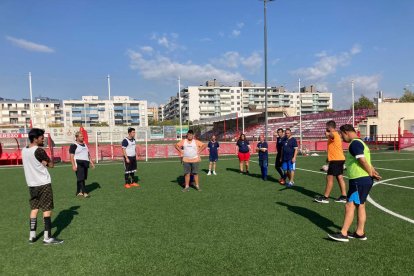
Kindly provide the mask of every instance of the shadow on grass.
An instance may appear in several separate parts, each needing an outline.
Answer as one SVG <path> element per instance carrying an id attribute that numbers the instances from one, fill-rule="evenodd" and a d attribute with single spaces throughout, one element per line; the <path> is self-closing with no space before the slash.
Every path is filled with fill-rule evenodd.
<path id="1" fill-rule="evenodd" d="M 87 193 L 91 193 L 93 191 L 97 189 L 100 189 L 101 187 L 101 185 L 99 183 L 95 182 L 92 183 L 87 185 L 86 186 L 86 191 Z"/>
<path id="2" fill-rule="evenodd" d="M 303 207 L 291 205 L 288 204 L 283 202 L 276 202 L 276 204 L 286 207 L 288 210 L 301 216 L 307 219 L 324 231 L 331 234 L 337 232 L 330 229 L 335 228 L 340 231 L 341 227 L 333 223 L 335 222 L 326 218 L 322 216 L 318 213 L 309 209 Z"/>
<path id="3" fill-rule="evenodd" d="M 70 225 L 72 221 L 74 218 L 74 216 L 79 214 L 76 210 L 80 208 L 80 206 L 73 206 L 69 208 L 61 211 L 60 212 L 54 220 L 52 224 L 52 228 L 56 227 L 56 230 L 53 236 L 58 237 L 63 230 Z"/>
<path id="4" fill-rule="evenodd" d="M 297 192 L 303 193 L 302 194 L 312 198 L 312 200 L 316 196 L 320 194 L 313 191 L 300 186 L 293 186 L 289 188 L 286 187 L 282 189 L 278 190 L 280 191 L 289 190 L 287 189 L 293 190 Z"/>
<path id="5" fill-rule="evenodd" d="M 250 173 L 248 174 L 243 174 L 245 175 L 256 178 L 258 178 L 262 179 L 262 178 L 261 174 L 254 173 Z M 270 175 L 267 176 L 267 181 L 272 182 L 278 182 L 278 179 L 277 179 Z M 228 171 L 234 172 L 240 174 L 240 170 L 239 169 L 231 168 L 226 168 L 227 172 Z"/>
<path id="6" fill-rule="evenodd" d="M 181 175 L 177 177 L 176 180 L 173 180 L 170 182 L 178 184 L 181 188 L 184 188 L 185 186 L 185 179 L 184 175 Z M 190 187 L 194 189 L 195 189 L 195 184 L 194 179 L 191 179 L 190 177 Z"/>

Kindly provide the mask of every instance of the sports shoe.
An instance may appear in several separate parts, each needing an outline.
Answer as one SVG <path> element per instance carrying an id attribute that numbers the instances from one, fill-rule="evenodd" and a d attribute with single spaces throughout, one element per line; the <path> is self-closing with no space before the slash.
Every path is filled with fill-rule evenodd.
<path id="1" fill-rule="evenodd" d="M 134 182 L 135 183 L 130 184 L 131 187 L 140 187 L 140 185 L 139 184 Z"/>
<path id="2" fill-rule="evenodd" d="M 282 177 L 281 179 L 280 177 L 279 182 L 281 185 L 285 185 L 285 181 Z"/>
<path id="3" fill-rule="evenodd" d="M 329 199 L 327 197 L 323 196 L 318 196 L 314 198 L 314 201 L 319 203 L 323 203 L 325 204 L 329 203 Z"/>
<path id="4" fill-rule="evenodd" d="M 293 186 L 294 186 L 294 182 L 288 182 L 286 185 L 287 188 L 289 188 Z"/>
<path id="5" fill-rule="evenodd" d="M 346 196 L 342 196 L 342 195 L 336 199 L 335 198 L 335 202 L 342 203 L 346 203 L 347 201 L 347 197 Z"/>
<path id="6" fill-rule="evenodd" d="M 242 171 L 240 171 L 240 174 L 244 174 L 244 172 Z"/>
<path id="7" fill-rule="evenodd" d="M 84 196 L 83 193 L 78 193 L 77 196 L 79 197 L 83 197 Z"/>
<path id="8" fill-rule="evenodd" d="M 213 171 L 213 175 L 217 175 L 215 171 Z"/>
<path id="9" fill-rule="evenodd" d="M 351 238 L 365 241 L 366 239 L 367 241 L 367 238 L 365 234 L 361 235 L 359 235 L 355 232 L 353 233 L 348 234 L 348 237 Z"/>
<path id="10" fill-rule="evenodd" d="M 51 237 L 53 238 L 46 239 L 48 240 L 43 240 L 43 244 L 48 245 L 58 244 L 62 244 L 63 242 L 64 241 L 56 238 Z"/>
<path id="11" fill-rule="evenodd" d="M 339 233 L 332 234 L 328 234 L 328 237 L 333 240 L 341 242 L 349 242 L 349 240 L 348 236 L 341 235 L 343 234 L 339 232 Z"/>
<path id="12" fill-rule="evenodd" d="M 207 175 L 211 175 L 211 171 L 208 171 Z"/>
<path id="13" fill-rule="evenodd" d="M 29 244 L 34 244 L 32 243 L 36 242 L 37 238 L 36 240 L 36 237 L 30 237 L 29 240 Z"/>
<path id="14" fill-rule="evenodd" d="M 185 187 L 187 188 L 183 188 L 182 191 L 183 192 L 189 192 L 189 187 Z"/>
<path id="15" fill-rule="evenodd" d="M 90 198 L 90 195 L 86 193 L 84 193 L 83 196 L 85 198 Z"/>
<path id="16" fill-rule="evenodd" d="M 199 186 L 194 186 L 196 190 L 200 192 L 201 190 Z"/>
<path id="17" fill-rule="evenodd" d="M 249 174 L 249 170 L 246 170 L 246 174 Z"/>
<path id="18" fill-rule="evenodd" d="M 127 183 L 123 186 L 128 189 L 131 188 L 131 185 Z"/>

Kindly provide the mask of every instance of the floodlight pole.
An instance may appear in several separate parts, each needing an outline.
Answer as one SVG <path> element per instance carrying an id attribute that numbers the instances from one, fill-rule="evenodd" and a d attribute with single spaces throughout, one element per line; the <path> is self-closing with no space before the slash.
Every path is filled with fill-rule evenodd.
<path id="1" fill-rule="evenodd" d="M 303 144 L 302 127 L 302 107 L 301 90 L 300 92 L 301 86 L 301 82 L 299 77 L 298 83 L 299 99 L 299 105 L 300 110 L 299 117 L 300 121 L 299 125 L 300 143 L 300 151 L 302 155 L 303 153 Z"/>
<path id="2" fill-rule="evenodd" d="M 112 130 L 113 114 L 112 109 L 111 92 L 110 79 L 110 75 L 108 74 L 107 78 L 108 86 L 108 90 L 109 108 L 109 124 L 110 136 L 111 154 L 111 159 L 112 161 L 114 156 L 113 147 L 113 141 Z"/>
<path id="3" fill-rule="evenodd" d="M 351 83 L 352 97 L 352 126 L 355 127 L 355 110 L 354 106 L 355 102 L 354 97 L 354 82 L 352 79 Z"/>
<path id="4" fill-rule="evenodd" d="M 33 125 L 33 102 L 32 89 L 32 85 L 31 72 L 29 72 L 29 84 L 30 100 L 30 126 L 32 129 Z"/>
<path id="5" fill-rule="evenodd" d="M 265 70 L 264 68 L 265 74 L 265 138 L 267 141 L 268 121 L 268 112 L 267 108 L 268 102 L 267 80 L 267 23 L 266 6 L 267 2 L 274 1 L 272 0 L 263 0 L 264 4 L 264 58 Z"/>
<path id="6" fill-rule="evenodd" d="M 243 92 L 244 84 L 242 79 L 241 81 L 241 105 L 242 121 L 242 131 L 243 135 L 245 132 L 245 128 L 244 111 L 244 105 Z"/>
<path id="7" fill-rule="evenodd" d="M 180 132 L 180 138 L 182 141 L 182 118 L 181 101 L 181 86 L 180 77 L 178 77 L 178 90 L 179 100 L 178 98 L 179 102 L 179 116 Z"/>

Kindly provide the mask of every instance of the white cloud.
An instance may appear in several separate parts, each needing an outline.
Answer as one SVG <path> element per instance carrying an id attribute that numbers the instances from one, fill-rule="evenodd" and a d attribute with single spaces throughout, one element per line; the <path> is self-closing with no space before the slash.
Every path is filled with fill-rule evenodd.
<path id="1" fill-rule="evenodd" d="M 358 76 L 353 76 L 343 77 L 338 83 L 338 87 L 345 89 L 351 89 L 351 82 L 353 79 L 354 83 L 354 91 L 359 91 L 359 94 L 363 94 L 368 96 L 371 95 L 375 95 L 375 94 L 379 89 L 379 83 L 381 79 L 381 75 L 377 74 L 376 75 Z"/>
<path id="2" fill-rule="evenodd" d="M 148 53 L 152 53 L 153 52 L 153 48 L 150 46 L 144 46 L 140 48 L 142 52 Z"/>
<path id="3" fill-rule="evenodd" d="M 275 58 L 277 59 L 274 59 L 270 62 L 272 66 L 273 64 L 273 66 L 279 63 L 280 62 L 280 58 Z"/>
<path id="4" fill-rule="evenodd" d="M 224 82 L 231 82 L 235 80 L 242 79 L 242 77 L 239 73 L 235 73 L 220 69 L 210 64 L 198 65 L 200 64 L 194 64 L 190 61 L 185 63 L 181 63 L 170 59 L 170 58 L 160 54 L 157 54 L 150 58 L 146 58 L 139 52 L 128 49 L 127 53 L 130 59 L 130 68 L 138 71 L 141 76 L 145 79 L 160 80 L 169 81 L 176 80 L 179 75 L 183 80 L 187 80 L 193 82 L 198 82 L 216 78 Z"/>
<path id="5" fill-rule="evenodd" d="M 174 33 L 159 35 L 157 33 L 153 33 L 151 37 L 151 40 L 153 40 L 157 41 L 158 45 L 159 45 L 165 48 L 170 51 L 174 51 L 178 49 L 185 49 L 185 47 L 178 44 L 177 40 L 178 40 L 179 35 L 176 33 Z"/>
<path id="6" fill-rule="evenodd" d="M 292 73 L 298 74 L 307 80 L 320 80 L 336 72 L 337 68 L 340 66 L 347 66 L 351 60 L 353 56 L 361 52 L 361 49 L 359 45 L 354 45 L 349 51 L 340 53 L 341 54 L 328 56 L 326 52 L 322 52 L 315 55 L 320 58 L 313 66 L 305 68 L 299 68 Z"/>
<path id="7" fill-rule="evenodd" d="M 262 65 L 262 58 L 258 52 L 254 52 L 249 56 L 245 57 L 241 56 L 238 52 L 234 51 L 230 51 L 225 53 L 218 59 L 213 59 L 212 62 L 229 68 L 239 68 L 241 65 L 251 73 L 254 73 L 258 71 Z"/>
<path id="8" fill-rule="evenodd" d="M 232 37 L 238 37 L 241 33 L 241 31 L 240 30 L 236 30 L 236 29 L 232 31 Z"/>
<path id="9" fill-rule="evenodd" d="M 16 46 L 24 49 L 30 51 L 37 52 L 50 53 L 54 53 L 55 51 L 54 49 L 47 46 L 22 39 L 15 38 L 10 36 L 6 36 L 6 40 L 10 41 L 12 44 Z"/>

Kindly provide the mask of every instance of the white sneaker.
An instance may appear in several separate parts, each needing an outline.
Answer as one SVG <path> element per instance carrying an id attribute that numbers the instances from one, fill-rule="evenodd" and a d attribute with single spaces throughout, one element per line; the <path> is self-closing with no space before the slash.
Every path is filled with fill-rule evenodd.
<path id="1" fill-rule="evenodd" d="M 210 170 L 207 174 L 207 175 L 211 175 L 211 171 Z"/>
<path id="2" fill-rule="evenodd" d="M 48 245 L 60 244 L 63 243 L 63 240 L 62 240 L 55 238 L 51 237 L 53 238 L 46 239 L 48 240 L 43 240 L 43 244 Z"/>
<path id="3" fill-rule="evenodd" d="M 217 175 L 215 171 L 212 172 L 214 173 L 212 174 Z"/>

